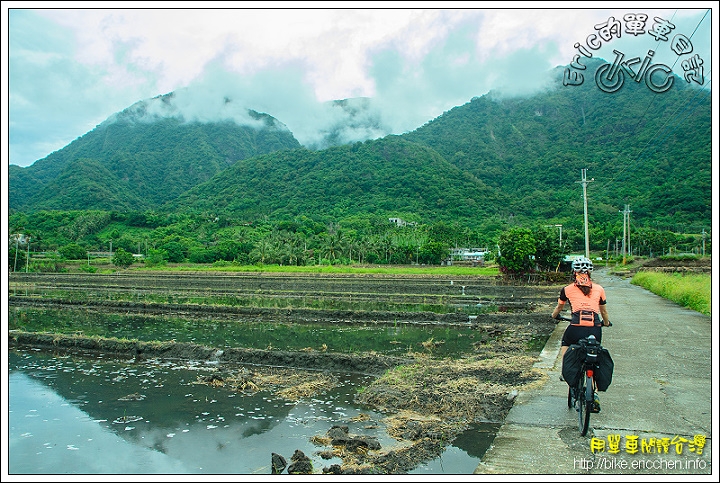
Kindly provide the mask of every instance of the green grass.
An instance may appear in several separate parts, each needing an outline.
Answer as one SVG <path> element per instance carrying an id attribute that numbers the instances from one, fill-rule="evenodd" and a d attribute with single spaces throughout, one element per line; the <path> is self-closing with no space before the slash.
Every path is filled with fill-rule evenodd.
<path id="1" fill-rule="evenodd" d="M 711 315 L 711 276 L 707 274 L 697 274 L 685 275 L 678 273 L 667 273 L 642 271 L 635 274 L 631 280 L 632 284 L 640 286 L 660 296 L 678 304 L 706 315 Z"/>
<path id="2" fill-rule="evenodd" d="M 375 266 L 341 265 L 288 266 L 272 265 L 233 265 L 213 266 L 205 264 L 184 264 L 180 265 L 169 265 L 153 268 L 140 268 L 133 265 L 133 270 L 186 271 L 208 271 L 241 272 L 288 273 L 314 273 L 337 274 L 377 274 L 400 275 L 405 274 L 475 276 L 495 276 L 499 274 L 499 268 L 495 265 L 484 267 L 446 266 L 418 266 L 414 265 L 402 266 Z"/>

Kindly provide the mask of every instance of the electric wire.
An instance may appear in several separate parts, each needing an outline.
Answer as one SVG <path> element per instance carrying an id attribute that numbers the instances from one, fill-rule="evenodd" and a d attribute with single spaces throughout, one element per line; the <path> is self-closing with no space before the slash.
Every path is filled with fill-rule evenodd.
<path id="1" fill-rule="evenodd" d="M 676 117 L 678 110 L 683 106 L 679 106 L 676 110 L 656 132 L 641 151 L 636 156 L 632 161 L 627 163 L 611 178 L 606 182 L 599 186 L 600 192 L 607 191 L 607 187 L 628 169 L 628 167 L 637 165 L 637 162 L 642 159 L 640 156 L 645 154 L 652 140 L 656 138 L 660 132 L 664 129 L 666 125 Z M 699 102 L 705 99 L 710 93 L 709 87 L 711 79 L 703 83 L 703 89 L 699 89 L 695 96 L 691 99 L 687 101 L 685 109 L 683 111 L 687 110 L 687 105 L 693 102 L 701 93 L 705 92 L 705 96 L 698 102 L 692 112 L 699 106 Z M 632 132 L 636 132 L 638 127 L 647 116 L 648 112 L 657 98 L 657 96 L 646 108 L 644 113 L 639 118 Z M 698 22 L 695 28 L 689 38 L 692 38 L 708 14 L 709 10 L 706 10 L 705 14 Z M 670 136 L 669 135 L 662 137 L 663 141 L 656 144 L 659 146 Z M 679 59 L 679 56 L 673 64 L 673 68 Z M 707 75 L 711 77 L 711 70 Z M 673 132 L 677 129 L 677 125 L 672 131 Z M 670 19 L 674 19 L 675 13 Z M 659 39 L 657 45 L 660 45 Z"/>
<path id="2" fill-rule="evenodd" d="M 664 144 L 686 119 L 694 113 L 711 93 L 710 88 L 712 71 L 709 71 L 701 87 L 692 98 L 687 100 L 683 105 L 679 105 L 675 110 L 656 131 L 632 161 L 625 164 L 611 179 L 599 185 L 596 194 L 607 193 L 609 185 L 632 166 L 637 166 L 638 162 L 650 155 L 652 151 L 653 141 L 657 139 L 654 145 L 656 148 Z M 654 97 L 652 102 L 648 104 L 644 112 L 639 118 L 631 133 L 635 133 L 658 98 Z M 710 11 L 709 8 L 698 22 L 689 38 L 691 40 Z M 627 218 L 628 230 L 637 232 L 639 228 L 631 224 L 629 213 Z M 681 56 L 678 56 L 670 69 L 674 68 Z M 655 50 L 661 45 L 659 38 Z M 677 9 L 670 20 L 674 19 Z M 705 232 L 704 225 L 701 230 Z M 627 209 L 629 205 L 624 208 Z"/>

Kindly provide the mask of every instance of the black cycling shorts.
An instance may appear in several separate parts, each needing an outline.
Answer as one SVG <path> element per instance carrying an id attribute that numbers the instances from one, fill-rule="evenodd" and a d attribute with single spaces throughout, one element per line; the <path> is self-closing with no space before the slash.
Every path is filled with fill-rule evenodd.
<path id="1" fill-rule="evenodd" d="M 599 343 L 601 342 L 602 334 L 602 326 L 595 326 L 591 327 L 572 325 L 568 325 L 563 335 L 561 345 L 564 346 L 569 346 L 573 344 L 577 344 L 579 340 L 593 334 Z"/>

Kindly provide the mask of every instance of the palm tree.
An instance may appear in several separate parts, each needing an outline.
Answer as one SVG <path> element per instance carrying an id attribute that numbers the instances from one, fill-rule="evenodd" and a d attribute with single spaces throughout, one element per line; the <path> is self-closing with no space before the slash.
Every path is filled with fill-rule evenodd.
<path id="1" fill-rule="evenodd" d="M 264 264 L 269 261 L 269 257 L 270 258 L 273 251 L 273 245 L 269 235 L 264 237 L 258 241 L 253 249 L 250 253 L 250 257 L 254 262 Z"/>
<path id="2" fill-rule="evenodd" d="M 332 230 L 327 233 L 323 239 L 321 251 L 331 263 L 336 260 L 342 257 L 347 244 L 347 240 L 342 232 L 338 230 Z"/>

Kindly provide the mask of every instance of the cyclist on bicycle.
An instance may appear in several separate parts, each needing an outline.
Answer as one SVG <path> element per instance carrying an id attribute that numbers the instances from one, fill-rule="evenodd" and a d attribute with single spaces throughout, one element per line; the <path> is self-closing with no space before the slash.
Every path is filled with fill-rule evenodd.
<path id="1" fill-rule="evenodd" d="M 579 257 L 572 262 L 573 282 L 562 288 L 560 292 L 557 305 L 552 314 L 552 318 L 557 318 L 565 306 L 566 302 L 570 302 L 572 314 L 572 320 L 563 334 L 561 345 L 561 353 L 562 361 L 569 346 L 592 334 L 600 344 L 602 337 L 602 326 L 610 326 L 606 305 L 606 297 L 604 288 L 597 283 L 593 284 L 590 275 L 593 269 L 593 262 L 585 257 Z"/>

